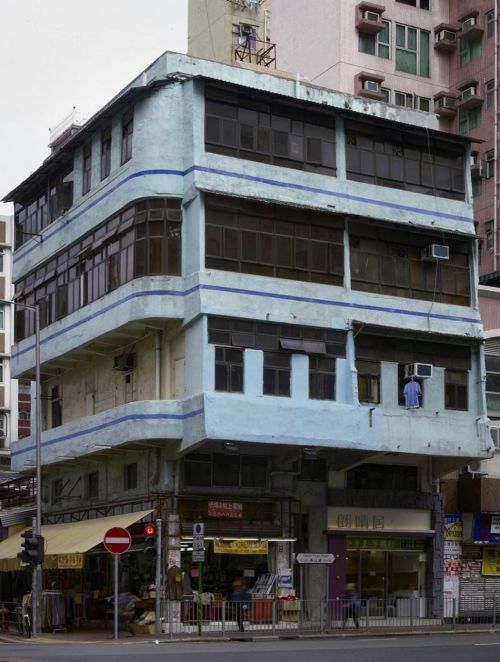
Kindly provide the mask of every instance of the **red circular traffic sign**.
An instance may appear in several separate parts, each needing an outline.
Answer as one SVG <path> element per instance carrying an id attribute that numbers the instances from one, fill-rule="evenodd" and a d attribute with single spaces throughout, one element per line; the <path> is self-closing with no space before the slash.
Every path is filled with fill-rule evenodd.
<path id="1" fill-rule="evenodd" d="M 122 554 L 128 551 L 131 545 L 131 537 L 128 531 L 121 527 L 112 527 L 105 533 L 104 540 L 104 545 L 108 552 L 115 554 Z"/>

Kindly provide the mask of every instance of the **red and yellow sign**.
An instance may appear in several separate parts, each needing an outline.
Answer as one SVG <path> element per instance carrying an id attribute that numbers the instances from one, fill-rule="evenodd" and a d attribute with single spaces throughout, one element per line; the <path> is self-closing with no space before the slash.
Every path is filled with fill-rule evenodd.
<path id="1" fill-rule="evenodd" d="M 482 575 L 496 576 L 500 576 L 500 547 L 496 546 L 495 547 L 485 546 L 483 548 Z"/>
<path id="2" fill-rule="evenodd" d="M 223 518 L 242 519 L 243 511 L 243 504 L 235 502 L 220 501 L 208 500 L 208 516 L 211 517 Z"/>
<path id="3" fill-rule="evenodd" d="M 268 540 L 248 540 L 242 539 L 230 541 L 225 541 L 218 539 L 213 540 L 214 546 L 214 553 L 220 554 L 257 555 L 268 555 Z"/>

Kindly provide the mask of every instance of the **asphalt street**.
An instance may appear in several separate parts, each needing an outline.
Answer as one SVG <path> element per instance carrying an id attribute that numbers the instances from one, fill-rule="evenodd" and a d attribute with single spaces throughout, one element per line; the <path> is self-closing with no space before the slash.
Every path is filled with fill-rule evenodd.
<path id="1" fill-rule="evenodd" d="M 141 659 L 145 662 L 226 662 L 322 662 L 330 661 L 339 662 L 470 662 L 476 660 L 483 662 L 500 662 L 500 633 L 458 634 L 450 635 L 424 635 L 364 638 L 261 641 L 237 642 L 137 643 L 131 642 L 92 644 L 39 644 L 34 641 L 24 641 L 14 644 L 0 642 L 0 662 L 51 662 L 59 660 L 94 662 L 124 662 Z"/>

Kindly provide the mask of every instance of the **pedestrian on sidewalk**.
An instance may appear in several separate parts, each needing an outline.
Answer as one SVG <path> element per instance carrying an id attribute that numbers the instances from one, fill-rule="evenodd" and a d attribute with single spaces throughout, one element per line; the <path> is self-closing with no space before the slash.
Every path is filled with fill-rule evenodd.
<path id="1" fill-rule="evenodd" d="M 236 618 L 240 631 L 243 632 L 244 628 L 243 622 L 246 618 L 250 596 L 242 578 L 238 578 L 233 581 L 232 588 L 231 599 L 236 616 Z"/>
<path id="2" fill-rule="evenodd" d="M 359 629 L 359 619 L 360 601 L 355 584 L 350 583 L 346 585 L 346 589 L 344 597 L 344 613 L 343 626 L 345 629 L 349 617 L 353 619 L 356 629 Z"/>

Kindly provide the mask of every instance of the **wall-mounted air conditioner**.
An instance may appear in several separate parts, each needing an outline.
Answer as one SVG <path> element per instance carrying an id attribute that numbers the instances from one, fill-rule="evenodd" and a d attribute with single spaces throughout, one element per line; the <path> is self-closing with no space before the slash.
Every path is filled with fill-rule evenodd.
<path id="1" fill-rule="evenodd" d="M 468 18 L 467 20 L 462 23 L 462 30 L 464 31 L 476 25 L 477 24 L 477 20 L 475 16 Z"/>
<path id="2" fill-rule="evenodd" d="M 449 260 L 449 247 L 446 245 L 432 244 L 427 246 L 422 249 L 421 256 L 421 261 L 436 261 Z"/>
<path id="3" fill-rule="evenodd" d="M 482 460 L 475 460 L 467 465 L 464 470 L 465 475 L 466 474 L 476 475 L 480 476 L 487 475 L 486 462 Z"/>
<path id="4" fill-rule="evenodd" d="M 363 14 L 363 19 L 366 20 L 374 22 L 378 22 L 382 19 L 378 13 L 370 11 L 364 11 Z"/>
<path id="5" fill-rule="evenodd" d="M 476 88 L 475 86 L 471 86 L 461 91 L 460 98 L 461 101 L 463 101 L 470 97 L 475 96 L 476 92 Z"/>
<path id="6" fill-rule="evenodd" d="M 414 363 L 405 365 L 405 378 L 414 377 L 420 379 L 428 379 L 432 378 L 433 372 L 433 368 L 432 364 L 418 363 Z"/>
<path id="7" fill-rule="evenodd" d="M 437 107 L 440 108 L 446 108 L 455 109 L 456 105 L 456 99 L 452 97 L 445 96 L 441 96 L 437 101 Z"/>
<path id="8" fill-rule="evenodd" d="M 379 90 L 379 84 L 377 81 L 369 80 L 364 80 L 363 83 L 363 89 L 368 90 L 372 92 L 378 92 Z"/>
<path id="9" fill-rule="evenodd" d="M 440 31 L 436 33 L 436 42 L 443 41 L 448 41 L 454 43 L 456 42 L 456 33 L 448 30 L 440 30 Z"/>

